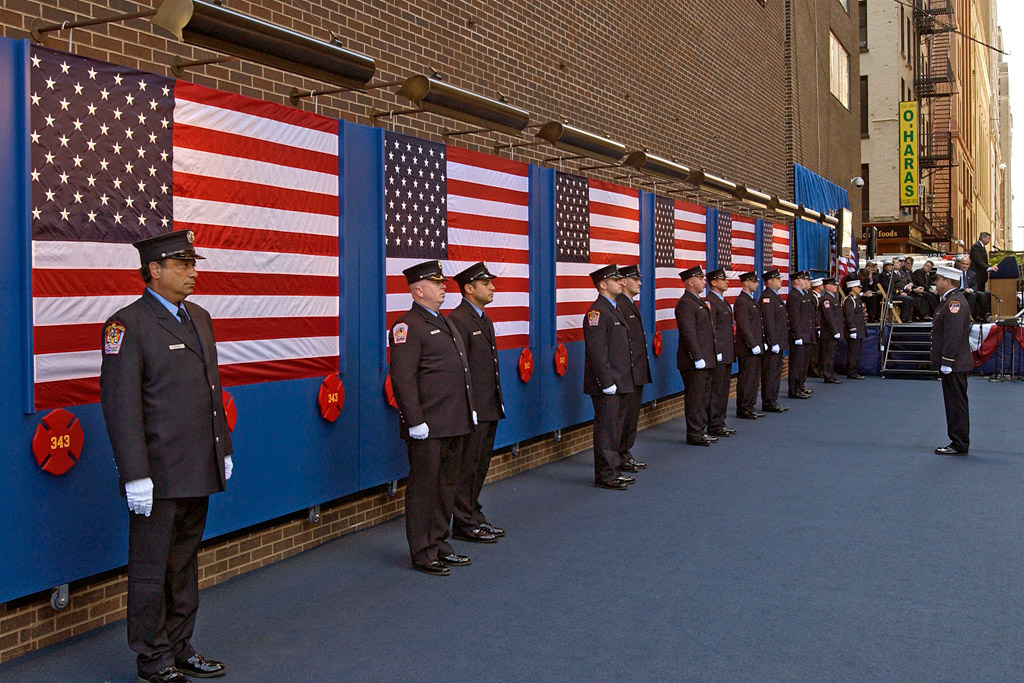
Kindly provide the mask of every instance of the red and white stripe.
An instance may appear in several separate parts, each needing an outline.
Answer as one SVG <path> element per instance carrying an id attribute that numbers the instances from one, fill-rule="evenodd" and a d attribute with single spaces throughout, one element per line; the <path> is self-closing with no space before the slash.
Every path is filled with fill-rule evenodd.
<path id="1" fill-rule="evenodd" d="M 485 309 L 494 324 L 498 349 L 527 347 L 529 343 L 529 165 L 519 162 L 450 146 L 446 148 L 447 192 L 448 260 L 442 262 L 443 273 L 450 278 L 478 261 L 484 261 L 495 276 L 495 300 Z M 386 261 L 387 329 L 412 306 L 412 298 L 402 271 L 423 260 L 388 257 Z M 455 308 L 462 300 L 457 283 L 449 278 L 442 312 Z"/>
<path id="2" fill-rule="evenodd" d="M 207 309 L 213 318 L 222 381 L 227 385 L 315 376 L 337 371 L 339 352 L 338 140 L 336 120 L 183 82 L 175 83 L 173 171 L 174 228 L 195 231 L 197 251 L 207 259 L 199 262 L 196 290 L 190 300 Z M 34 241 L 32 246 L 35 401 L 37 409 L 94 402 L 98 400 L 101 325 L 113 312 L 137 299 L 143 289 L 137 252 L 130 244 Z"/>
<path id="3" fill-rule="evenodd" d="M 840 282 L 850 273 L 856 273 L 858 268 L 857 260 L 851 256 L 840 256 L 837 260 L 837 270 L 836 279 Z"/>
<path id="4" fill-rule="evenodd" d="M 675 199 L 675 261 L 673 267 L 655 267 L 655 318 L 657 330 L 677 329 L 673 310 L 683 292 L 683 287 L 679 275 L 680 271 L 698 264 L 704 268 L 706 261 L 706 208 L 702 206 Z"/>
<path id="5" fill-rule="evenodd" d="M 755 270 L 756 223 L 755 219 L 733 214 L 732 221 L 731 268 L 727 271 L 729 288 L 726 293 L 726 299 L 730 304 L 734 304 L 736 298 L 742 291 L 739 275 L 746 272 Z"/>
<path id="6" fill-rule="evenodd" d="M 589 274 L 603 264 L 634 265 L 639 263 L 639 191 L 607 182 L 589 179 L 590 263 L 574 263 L 556 262 L 556 340 L 561 343 L 582 340 L 583 316 L 597 295 Z"/>
<path id="7" fill-rule="evenodd" d="M 772 268 L 778 269 L 782 276 L 782 288 L 778 291 L 781 296 L 789 293 L 790 255 L 790 229 L 788 225 L 784 224 L 764 222 L 764 230 L 771 231 L 772 241 Z"/>

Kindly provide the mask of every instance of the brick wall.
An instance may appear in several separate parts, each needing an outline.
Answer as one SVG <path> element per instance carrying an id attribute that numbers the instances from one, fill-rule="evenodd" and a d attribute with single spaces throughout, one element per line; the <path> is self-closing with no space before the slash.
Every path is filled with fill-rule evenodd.
<path id="1" fill-rule="evenodd" d="M 572 0 L 548 3 L 427 0 L 305 0 L 298 2 L 227 0 L 226 6 L 324 40 L 337 34 L 345 47 L 376 59 L 378 81 L 395 80 L 436 69 L 454 84 L 494 98 L 500 92 L 511 103 L 531 112 L 536 123 L 563 116 L 575 125 L 610 136 L 632 149 L 645 148 L 772 193 L 787 193 L 788 164 L 783 139 L 782 5 L 742 0 L 636 2 Z M 73 31 L 73 52 L 169 76 L 171 58 L 200 59 L 217 55 L 160 37 L 145 18 Z M 205 85 L 285 104 L 293 86 L 307 92 L 325 85 L 245 61 L 192 68 L 184 78 Z M 6 0 L 0 15 L 0 33 L 9 38 L 26 38 L 32 18 L 58 22 L 149 7 L 123 0 Z M 371 111 L 409 107 L 391 89 L 319 97 L 316 109 L 325 114 L 372 125 Z M 396 119 L 400 131 L 437 139 L 456 122 L 433 115 Z M 493 152 L 493 144 L 513 141 L 507 134 L 458 137 L 459 144 Z M 552 148 L 519 150 L 515 157 L 535 162 L 551 155 Z M 67 32 L 49 34 L 46 45 L 67 49 Z M 307 99 L 300 106 L 311 110 L 315 105 Z"/>

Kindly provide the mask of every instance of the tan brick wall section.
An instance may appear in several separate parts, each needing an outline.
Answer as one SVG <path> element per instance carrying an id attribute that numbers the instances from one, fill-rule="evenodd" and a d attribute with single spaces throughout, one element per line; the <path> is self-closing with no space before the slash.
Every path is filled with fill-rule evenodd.
<path id="1" fill-rule="evenodd" d="M 401 484 L 394 499 L 377 490 L 356 494 L 322 506 L 320 523 L 312 525 L 305 513 L 230 537 L 209 540 L 200 551 L 200 588 L 207 588 L 244 573 L 287 558 L 342 536 L 391 520 L 403 514 L 405 486 Z M 59 613 L 51 607 L 48 593 L 37 594 L 0 605 L 0 663 L 124 618 L 126 605 L 126 570 L 122 569 L 72 583 L 70 605 Z M 559 443 L 549 436 L 521 445 L 518 456 L 513 457 L 509 448 L 495 452 L 486 483 L 491 483 L 576 454 L 592 447 L 592 424 L 586 423 L 563 431 Z M 641 412 L 639 428 L 645 429 L 682 416 L 685 397 L 677 395 L 646 405 Z M 735 398 L 735 381 L 733 377 L 729 397 Z"/>

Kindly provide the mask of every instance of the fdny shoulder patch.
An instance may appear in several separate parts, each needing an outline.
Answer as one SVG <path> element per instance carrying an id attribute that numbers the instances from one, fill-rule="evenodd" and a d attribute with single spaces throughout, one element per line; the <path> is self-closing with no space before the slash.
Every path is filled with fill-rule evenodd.
<path id="1" fill-rule="evenodd" d="M 830 302 L 826 300 L 826 301 L 823 302 L 823 307 L 827 309 L 830 308 Z"/>
<path id="2" fill-rule="evenodd" d="M 120 322 L 112 321 L 105 327 L 103 338 L 104 338 L 103 351 L 104 355 L 118 355 L 125 335 L 126 329 Z"/>
<path id="3" fill-rule="evenodd" d="M 406 343 L 408 334 L 408 324 L 404 322 L 400 322 L 393 327 L 392 334 L 393 344 L 402 344 Z"/>
<path id="4" fill-rule="evenodd" d="M 599 324 L 600 316 L 600 311 L 591 309 L 593 310 L 588 311 L 587 316 L 588 326 L 596 326 Z"/>
<path id="5" fill-rule="evenodd" d="M 960 309 L 960 303 L 956 300 L 951 300 L 948 307 L 951 313 L 958 313 Z"/>

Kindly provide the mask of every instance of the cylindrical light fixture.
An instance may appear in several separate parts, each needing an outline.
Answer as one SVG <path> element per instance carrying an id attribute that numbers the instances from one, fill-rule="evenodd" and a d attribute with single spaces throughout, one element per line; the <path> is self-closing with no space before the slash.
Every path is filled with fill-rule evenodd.
<path id="1" fill-rule="evenodd" d="M 723 178 L 708 173 L 702 169 L 692 172 L 690 182 L 697 185 L 699 189 L 726 196 L 735 197 L 737 188 L 736 184 Z"/>
<path id="2" fill-rule="evenodd" d="M 790 217 L 796 217 L 801 210 L 801 206 L 777 196 L 775 196 L 773 202 L 774 206 L 773 211 L 778 214 Z"/>
<path id="3" fill-rule="evenodd" d="M 558 149 L 600 161 L 615 164 L 626 154 L 626 148 L 622 144 L 601 136 L 568 125 L 558 121 L 548 121 L 535 133 L 536 137 L 549 143 Z"/>
<path id="4" fill-rule="evenodd" d="M 417 75 L 407 79 L 399 89 L 398 94 L 412 101 L 422 110 L 442 115 L 491 130 L 503 132 L 515 135 L 519 134 L 529 125 L 530 115 L 526 111 L 502 102 L 481 96 L 472 92 L 423 75 Z"/>
<path id="5" fill-rule="evenodd" d="M 362 88 L 375 74 L 375 62 L 371 58 L 226 8 L 204 0 L 164 0 L 150 22 L 184 42 L 307 77 L 316 80 L 354 88 Z"/>
<path id="6" fill-rule="evenodd" d="M 623 165 L 628 166 L 646 174 L 672 182 L 689 183 L 692 172 L 689 168 L 678 163 L 649 153 L 641 149 L 630 153 L 623 162 Z"/>

